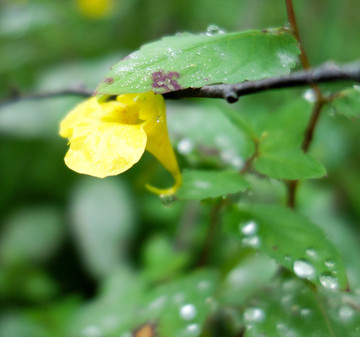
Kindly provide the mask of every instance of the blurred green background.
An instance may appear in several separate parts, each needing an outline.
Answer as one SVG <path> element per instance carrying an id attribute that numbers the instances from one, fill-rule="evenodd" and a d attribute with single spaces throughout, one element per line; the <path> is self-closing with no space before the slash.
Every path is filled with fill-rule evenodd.
<path id="1" fill-rule="evenodd" d="M 57 135 L 59 121 L 82 98 L 74 97 L 59 97 L 45 100 L 27 101 L 0 106 L 0 234 L 0 329 L 0 337 L 79 336 L 76 329 L 92 316 L 97 317 L 124 298 L 122 282 L 128 277 L 135 290 L 132 273 L 151 283 L 185 273 L 194 267 L 205 236 L 210 206 L 192 202 L 178 202 L 166 207 L 157 196 L 145 191 L 144 184 L 149 181 L 162 181 L 163 171 L 151 156 L 147 155 L 133 168 L 120 176 L 102 180 L 75 174 L 64 165 L 63 158 L 67 150 L 66 141 Z M 204 32 L 211 23 L 229 31 L 283 26 L 286 22 L 286 12 L 283 0 L 117 0 L 97 1 L 1 0 L 0 5 L 0 101 L 17 92 L 24 93 L 82 86 L 94 90 L 112 64 L 147 42 L 183 31 Z M 359 254 L 360 181 L 359 168 L 360 157 L 359 122 L 346 120 L 330 108 L 322 118 L 312 151 L 327 167 L 330 177 L 324 182 L 302 185 L 299 192 L 300 208 L 326 229 L 344 255 L 352 284 L 360 288 L 360 273 L 357 262 Z M 168 102 L 169 128 L 182 167 L 239 167 L 247 152 L 246 141 L 236 134 L 221 113 L 226 104 L 204 100 L 189 100 L 182 102 Z M 294 3 L 305 48 L 313 65 L 329 60 L 344 62 L 359 59 L 360 4 L 358 0 L 299 0 Z M 304 92 L 300 90 L 245 97 L 233 107 L 250 115 L 274 112 L 285 101 L 289 103 Z M 285 190 L 275 183 L 258 182 L 261 200 L 283 200 Z M 213 252 L 211 262 L 215 267 L 221 256 L 230 256 L 233 248 L 228 242 L 225 249 Z M 129 291 L 132 297 L 113 310 L 131 310 L 131 300 L 140 294 L 138 290 Z M 102 335 L 90 324 L 80 336 L 96 337 Z M 106 326 L 111 332 L 111 315 Z M 197 131 L 200 126 L 204 131 L 200 136 Z"/>

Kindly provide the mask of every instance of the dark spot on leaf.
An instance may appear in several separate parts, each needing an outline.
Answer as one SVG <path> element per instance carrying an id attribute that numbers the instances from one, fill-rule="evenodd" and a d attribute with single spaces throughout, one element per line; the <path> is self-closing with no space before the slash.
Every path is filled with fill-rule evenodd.
<path id="1" fill-rule="evenodd" d="M 278 250 L 278 247 L 274 245 L 273 247 L 272 245 L 272 249 L 275 251 Z"/>
<path id="2" fill-rule="evenodd" d="M 164 93 L 178 90 L 182 89 L 177 80 L 180 76 L 181 75 L 177 72 L 165 72 L 162 70 L 152 73 L 152 80 L 153 82 L 152 87 L 155 88 L 160 88 L 164 89 Z"/>
<path id="3" fill-rule="evenodd" d="M 105 78 L 104 81 L 104 82 L 108 84 L 112 84 L 114 81 L 114 79 L 110 77 L 109 78 Z"/>

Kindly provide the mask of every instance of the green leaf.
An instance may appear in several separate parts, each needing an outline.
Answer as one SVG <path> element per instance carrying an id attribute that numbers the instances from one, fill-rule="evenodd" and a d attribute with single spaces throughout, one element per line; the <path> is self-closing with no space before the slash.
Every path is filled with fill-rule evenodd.
<path id="1" fill-rule="evenodd" d="M 144 249 L 143 255 L 144 265 L 145 263 L 144 274 L 145 278 L 150 281 L 156 281 L 165 279 L 172 277 L 182 269 L 189 261 L 189 252 L 185 251 L 175 251 L 171 241 L 163 235 L 159 234 L 158 235 L 151 237 Z"/>
<path id="2" fill-rule="evenodd" d="M 152 90 L 158 93 L 164 93 L 190 87 L 199 87 L 216 83 L 233 83 L 269 77 L 289 73 L 290 69 L 295 66 L 299 51 L 296 40 L 288 33 L 281 29 L 273 29 L 269 31 L 247 31 L 223 34 L 204 35 L 206 34 L 195 35 L 188 33 L 164 38 L 158 41 L 144 45 L 139 51 L 135 52 L 114 65 L 104 80 L 97 88 L 97 93 L 115 95 L 129 93 L 145 92 Z"/>
<path id="3" fill-rule="evenodd" d="M 350 118 L 360 117 L 360 87 L 357 85 L 353 88 L 341 91 L 339 96 L 333 102 L 332 106 L 338 113 Z"/>
<path id="4" fill-rule="evenodd" d="M 155 288 L 145 284 L 140 276 L 124 270 L 120 270 L 117 274 L 107 280 L 101 297 L 84 306 L 79 312 L 70 328 L 70 336 L 93 335 L 97 334 L 106 337 L 131 335 L 135 331 L 147 325 L 151 330 L 154 326 L 158 337 L 177 336 L 198 336 L 213 306 L 213 295 L 217 282 L 217 274 L 209 270 L 201 270 L 185 277 L 159 286 Z"/>
<path id="5" fill-rule="evenodd" d="M 178 199 L 200 200 L 208 198 L 213 198 L 232 193 L 236 193 L 249 188 L 249 184 L 239 173 L 231 171 L 214 171 L 192 170 L 184 170 L 183 175 L 183 184 L 177 193 Z"/>
<path id="6" fill-rule="evenodd" d="M 6 220 L 2 235 L 0 242 L 0 259 L 7 265 L 12 265 L 25 262 L 37 263 L 46 261 L 54 254 L 60 245 L 64 234 L 64 229 L 61 214 L 57 209 L 52 206 L 41 206 L 24 209 L 19 210 Z"/>
<path id="7" fill-rule="evenodd" d="M 287 179 L 291 180 L 300 179 L 318 178 L 323 177 L 326 173 L 324 166 L 314 158 L 304 153 L 300 149 L 278 150 L 276 148 L 273 150 L 260 150 L 260 154 L 255 161 L 254 166 L 257 171 L 272 178 L 279 179 Z"/>
<path id="8" fill-rule="evenodd" d="M 314 291 L 298 280 L 294 279 L 282 279 L 280 283 L 278 279 L 269 287 L 264 291 L 259 292 L 257 298 L 252 301 L 257 304 L 249 306 L 242 312 L 246 329 L 245 337 L 252 337 L 265 336 L 270 337 L 289 336 L 332 337 L 343 336 L 356 337 L 359 333 L 360 314 L 358 308 L 359 304 L 355 297 L 348 294 L 334 293 L 326 293 Z"/>
<path id="9" fill-rule="evenodd" d="M 254 151 L 254 143 L 244 132 L 240 132 L 224 115 L 222 111 L 225 105 L 223 101 L 217 104 L 200 101 L 196 104 L 187 104 L 185 110 L 183 104 L 171 102 L 167 104 L 169 112 L 168 123 L 169 133 L 178 139 L 177 149 L 180 154 L 184 155 L 192 167 L 198 167 L 205 164 L 214 163 L 218 168 L 220 163 L 220 165 L 230 169 L 240 170 L 243 166 L 246 159 L 251 156 Z"/>
<path id="10" fill-rule="evenodd" d="M 268 284 L 275 275 L 277 271 L 277 264 L 267 256 L 263 254 L 250 254 L 244 258 L 227 274 L 220 287 L 219 295 L 222 301 L 228 304 L 233 305 L 240 306 L 244 304 L 245 300 L 253 295 L 260 290 L 259 289 Z"/>
<path id="11" fill-rule="evenodd" d="M 292 211 L 288 208 L 271 205 L 253 205 L 240 208 L 234 208 L 226 214 L 226 223 L 231 232 L 241 239 L 243 244 L 251 246 L 256 248 L 273 258 L 280 264 L 292 271 L 298 276 L 309 280 L 318 285 L 322 285 L 326 288 L 333 289 L 340 289 L 344 290 L 348 287 L 347 278 L 344 265 L 341 256 L 334 244 L 330 242 L 323 231 L 305 217 Z"/>
<path id="12" fill-rule="evenodd" d="M 135 226 L 134 205 L 130 192 L 125 182 L 116 178 L 109 178 L 102 180 L 88 177 L 84 177 L 75 187 L 71 202 L 71 223 L 79 249 L 85 264 L 89 271 L 95 276 L 99 278 L 103 277 L 119 266 L 126 255 L 127 243 L 131 236 Z"/>

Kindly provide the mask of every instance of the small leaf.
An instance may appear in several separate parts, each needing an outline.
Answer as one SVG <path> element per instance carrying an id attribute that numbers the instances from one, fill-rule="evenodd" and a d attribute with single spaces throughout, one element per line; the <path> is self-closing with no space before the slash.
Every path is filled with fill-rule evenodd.
<path id="1" fill-rule="evenodd" d="M 358 302 L 355 297 L 348 294 L 323 292 L 318 292 L 308 287 L 303 283 L 295 279 L 282 279 L 280 283 L 278 278 L 264 291 L 260 291 L 254 301 L 257 304 L 248 307 L 243 311 L 243 316 L 246 327 L 245 337 L 251 337 L 266 336 L 270 337 L 287 336 L 310 336 L 314 337 L 345 336 L 354 337 L 358 336 L 359 330 L 360 314 L 358 308 Z"/>
<path id="2" fill-rule="evenodd" d="M 256 170 L 261 173 L 275 179 L 287 179 L 291 180 L 300 179 L 318 178 L 323 177 L 326 173 L 324 166 L 314 158 L 304 153 L 300 150 L 284 150 L 280 151 L 275 149 L 274 150 L 264 151 L 260 151 L 260 155 L 256 160 L 254 164 Z"/>
<path id="3" fill-rule="evenodd" d="M 241 260 L 226 276 L 221 285 L 219 293 L 222 301 L 228 304 L 239 306 L 243 305 L 248 298 L 259 291 L 263 287 L 268 284 L 275 275 L 277 271 L 277 264 L 267 256 L 263 254 L 250 254 Z"/>
<path id="4" fill-rule="evenodd" d="M 189 253 L 185 251 L 175 251 L 171 241 L 163 235 L 159 235 L 151 237 L 144 248 L 143 256 L 144 264 L 144 275 L 147 280 L 152 281 L 156 281 L 171 278 L 179 272 L 186 264 L 189 260 Z"/>
<path id="5" fill-rule="evenodd" d="M 345 268 L 340 254 L 334 244 L 330 242 L 323 231 L 305 217 L 290 210 L 284 207 L 269 205 L 253 205 L 240 208 L 233 208 L 226 216 L 226 222 L 232 233 L 241 238 L 243 244 L 251 246 L 258 249 L 276 260 L 278 263 L 291 270 L 300 277 L 308 279 L 316 284 L 323 286 L 330 289 L 340 289 L 344 290 L 348 287 Z"/>
<path id="6" fill-rule="evenodd" d="M 139 51 L 135 52 L 114 65 L 103 81 L 98 85 L 97 92 L 103 94 L 117 95 L 119 94 L 144 92 L 152 90 L 158 93 L 164 93 L 191 87 L 199 87 L 216 83 L 233 83 L 269 77 L 289 73 L 290 69 L 295 66 L 299 51 L 296 40 L 288 33 L 281 29 L 273 29 L 269 31 L 247 31 L 223 34 L 204 35 L 185 34 L 167 37 L 155 42 L 144 45 Z"/>
<path id="7" fill-rule="evenodd" d="M 156 336 L 161 337 L 172 336 L 176 337 L 187 336 L 198 336 L 212 308 L 213 301 L 212 296 L 215 290 L 218 278 L 216 273 L 210 270 L 202 270 L 187 276 L 159 286 L 155 288 L 145 284 L 143 279 L 138 275 L 125 270 L 120 270 L 107 281 L 100 297 L 85 305 L 78 313 L 70 327 L 70 336 L 94 335 L 109 336 L 133 336 L 133 333 L 141 331 L 146 332 L 156 331 Z"/>
<path id="8" fill-rule="evenodd" d="M 47 206 L 35 207 L 20 210 L 7 219 L 3 231 L 0 243 L 0 259 L 7 265 L 9 265 L 26 262 L 37 263 L 46 261 L 54 254 L 61 243 L 63 236 L 64 229 L 60 212 L 52 206 L 48 205 Z"/>
<path id="9" fill-rule="evenodd" d="M 133 229 L 135 225 L 134 210 L 134 206 L 127 186 L 122 180 L 111 178 L 104 180 L 99 180 L 94 178 L 84 177 L 79 184 L 75 186 L 71 206 L 71 222 L 77 243 L 87 268 L 95 277 L 102 278 L 120 265 L 126 253 L 127 243 L 132 234 Z"/>
<path id="10" fill-rule="evenodd" d="M 200 200 L 208 198 L 213 198 L 232 193 L 236 193 L 249 188 L 249 184 L 239 173 L 231 171 L 213 171 L 191 170 L 184 170 L 183 177 L 183 184 L 177 194 L 180 200 L 181 199 Z"/>
<path id="11" fill-rule="evenodd" d="M 354 88 L 341 91 L 339 97 L 334 100 L 332 106 L 338 113 L 350 118 L 360 117 L 360 86 L 356 85 L 355 84 Z"/>
<path id="12" fill-rule="evenodd" d="M 169 133 L 176 136 L 179 140 L 177 147 L 178 152 L 186 156 L 186 160 L 194 167 L 198 167 L 204 164 L 213 163 L 217 166 L 220 165 L 230 169 L 240 170 L 243 166 L 247 158 L 251 156 L 254 150 L 254 143 L 245 132 L 239 132 L 232 122 L 228 120 L 222 111 L 224 107 L 223 101 L 218 104 L 200 101 L 195 104 L 187 104 L 185 110 L 183 104 L 177 104 L 173 102 L 169 102 L 168 107 L 170 113 L 168 120 Z"/>

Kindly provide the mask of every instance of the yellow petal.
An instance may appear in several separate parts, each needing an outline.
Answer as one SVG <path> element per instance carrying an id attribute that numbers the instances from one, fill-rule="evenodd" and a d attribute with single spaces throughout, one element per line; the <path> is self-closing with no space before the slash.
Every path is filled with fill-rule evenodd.
<path id="1" fill-rule="evenodd" d="M 74 132 L 70 141 L 70 148 L 65 157 L 65 163 L 71 169 L 79 173 L 86 174 L 101 178 L 119 174 L 127 170 L 139 161 L 145 149 L 147 137 L 143 129 L 140 125 L 125 125 L 114 123 L 101 123 L 88 127 L 77 127 Z"/>
<path id="2" fill-rule="evenodd" d="M 92 97 L 78 105 L 64 118 L 60 124 L 60 135 L 65 138 L 71 138 L 74 131 L 77 127 L 87 127 L 91 128 L 94 123 L 103 122 L 115 122 L 123 124 L 135 124 L 139 123 L 139 109 L 134 105 L 129 106 L 123 103 L 116 101 L 99 102 L 96 97 Z"/>
<path id="3" fill-rule="evenodd" d="M 151 186 L 147 186 L 149 190 L 156 193 L 166 195 L 174 194 L 181 184 L 182 180 L 180 171 L 175 154 L 168 135 L 166 120 L 166 110 L 163 97 L 159 95 L 154 95 L 151 104 L 146 105 L 146 109 L 141 112 L 139 117 L 146 116 L 150 118 L 144 124 L 144 129 L 147 135 L 147 141 L 146 150 L 153 154 L 165 168 L 167 170 L 171 173 L 175 181 L 174 185 L 168 189 L 158 189 Z M 155 119 L 151 118 L 155 116 Z"/>
<path id="4" fill-rule="evenodd" d="M 99 104 L 95 96 L 91 98 L 86 100 L 77 106 L 61 121 L 59 135 L 65 138 L 71 138 L 74 128 L 81 126 L 85 126 L 91 124 L 95 120 L 99 119 L 97 116 L 99 109 Z"/>

